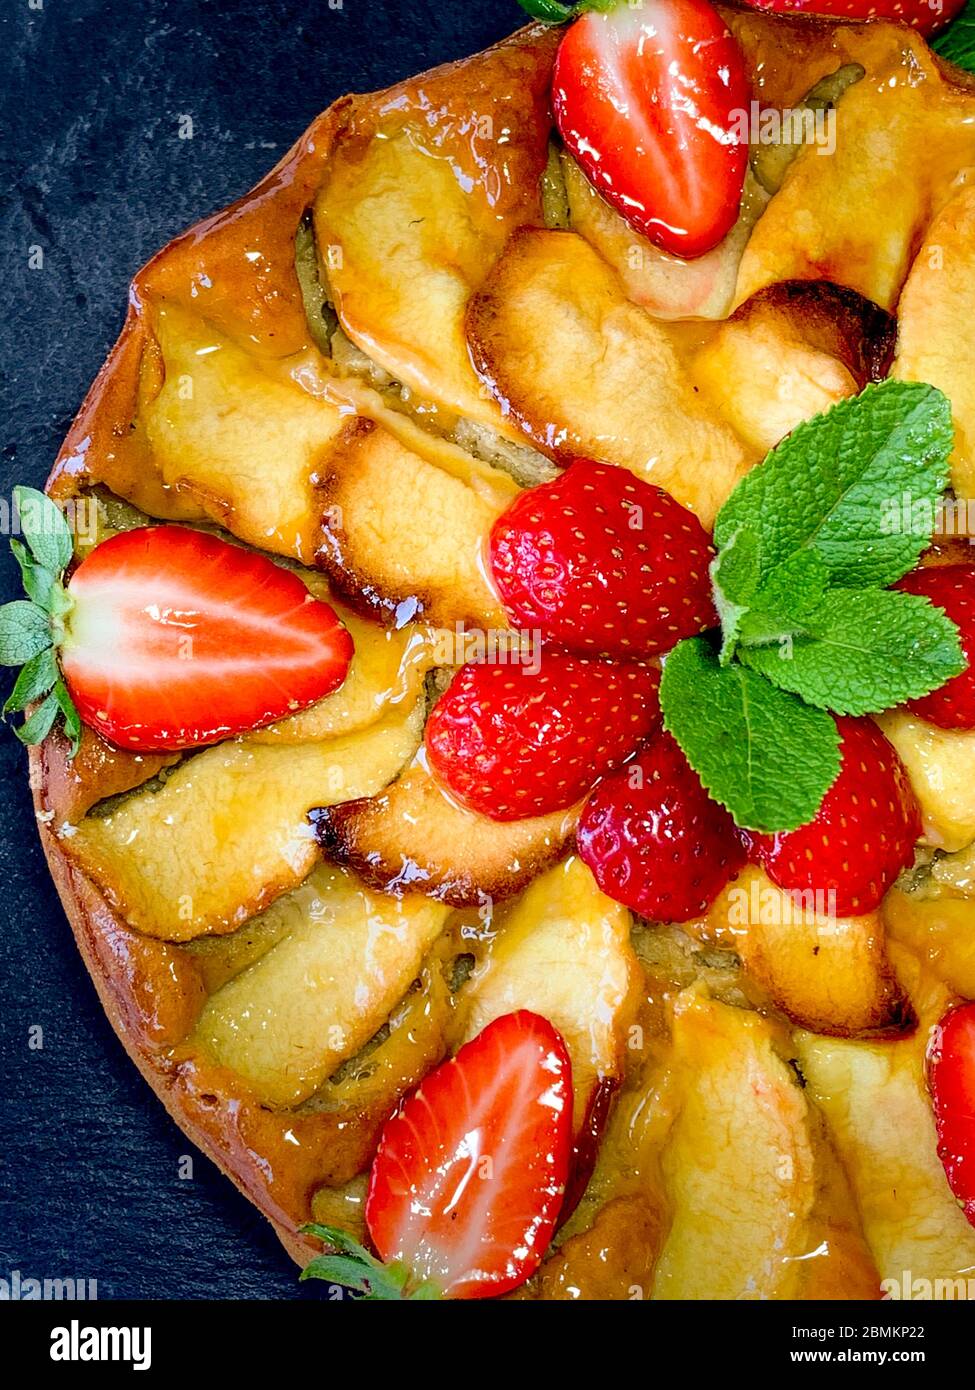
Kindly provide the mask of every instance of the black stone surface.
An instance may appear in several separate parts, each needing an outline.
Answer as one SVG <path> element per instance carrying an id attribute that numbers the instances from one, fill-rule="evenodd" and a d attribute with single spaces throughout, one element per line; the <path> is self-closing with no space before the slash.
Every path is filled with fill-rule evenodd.
<path id="1" fill-rule="evenodd" d="M 0 514 L 18 481 L 42 486 L 64 432 L 121 326 L 129 277 L 151 254 L 189 224 L 241 195 L 280 157 L 317 113 L 345 91 L 379 88 L 416 71 L 479 49 L 517 27 L 522 14 L 513 0 L 411 0 L 150 0 L 2 0 L 0 11 L 0 250 L 3 261 L 0 403 Z M 99 1298 L 317 1297 L 319 1289 L 301 1286 L 270 1228 L 179 1132 L 129 1063 L 104 1017 L 48 877 L 33 824 L 23 751 L 10 733 L 2 732 L 0 759 L 0 1280 L 19 1269 L 23 1277 L 95 1279 Z M 14 597 L 16 567 L 0 540 L 0 594 Z M 180 115 L 192 115 L 194 139 L 178 138 Z M 192 1155 L 192 1178 L 179 1176 L 184 1156 Z"/>

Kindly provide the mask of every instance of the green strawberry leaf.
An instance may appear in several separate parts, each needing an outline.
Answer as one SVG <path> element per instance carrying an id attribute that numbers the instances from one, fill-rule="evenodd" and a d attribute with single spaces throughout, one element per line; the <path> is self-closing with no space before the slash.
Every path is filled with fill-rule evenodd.
<path id="1" fill-rule="evenodd" d="M 26 745 L 39 744 L 48 735 L 58 714 L 59 706 L 56 696 L 52 693 L 36 708 L 20 727 L 15 728 L 14 732 L 20 741 Z"/>
<path id="2" fill-rule="evenodd" d="M 40 607 L 27 600 L 15 600 L 0 607 L 0 665 L 21 665 L 52 645 L 52 638 L 49 617 Z"/>
<path id="3" fill-rule="evenodd" d="M 14 499 L 19 517 L 22 534 L 38 564 L 56 576 L 60 575 L 70 562 L 73 554 L 73 541 L 70 529 L 61 509 L 41 491 L 24 486 L 14 488 Z"/>
<path id="4" fill-rule="evenodd" d="M 740 647 L 741 661 L 783 690 L 794 692 L 810 705 L 850 715 L 873 714 L 930 692 L 966 668 L 957 627 L 925 598 L 889 590 L 832 590 L 806 624 L 806 633 L 777 647 Z"/>
<path id="5" fill-rule="evenodd" d="M 740 827 L 765 832 L 792 830 L 811 821 L 839 771 L 839 738 L 834 720 L 825 711 L 810 708 L 794 695 L 778 689 L 761 675 L 737 663 L 722 667 L 707 638 L 696 638 L 679 643 L 664 661 L 660 693 L 665 728 L 673 735 L 710 795 L 727 808 Z"/>
<path id="6" fill-rule="evenodd" d="M 53 692 L 63 718 L 65 734 L 70 740 L 70 757 L 74 759 L 80 746 L 82 722 L 80 716 L 62 679 L 58 679 L 54 685 Z"/>
<path id="7" fill-rule="evenodd" d="M 426 1301 L 440 1298 L 441 1294 L 433 1281 L 425 1280 L 411 1287 L 410 1270 L 400 1261 L 393 1261 L 387 1265 L 375 1257 L 348 1233 L 340 1228 L 316 1223 L 310 1223 L 300 1228 L 302 1233 L 312 1235 L 334 1248 L 335 1253 L 326 1253 L 311 1260 L 301 1273 L 300 1279 L 319 1279 L 350 1288 L 363 1296 L 363 1301 Z"/>
<path id="8" fill-rule="evenodd" d="M 801 549 L 813 549 L 826 565 L 831 585 L 858 588 L 889 585 L 914 566 L 933 530 L 938 500 L 946 484 L 953 437 L 950 407 L 945 395 L 929 385 L 893 381 L 868 386 L 859 396 L 838 402 L 829 411 L 799 425 L 735 489 L 719 513 L 714 530 L 715 544 L 722 550 L 742 527 L 750 527 L 758 539 L 760 572 L 766 576 Z M 931 525 L 897 525 L 907 498 L 915 516 L 919 510 Z"/>
<path id="9" fill-rule="evenodd" d="M 519 0 L 519 4 L 530 16 L 543 22 L 559 24 L 575 18 L 589 11 L 606 12 L 618 7 L 620 0 L 581 0 L 577 3 L 563 4 L 556 0 Z"/>
<path id="10" fill-rule="evenodd" d="M 970 1 L 945 31 L 935 37 L 931 42 L 931 46 L 939 56 L 970 72 L 975 73 L 975 2 Z"/>
<path id="11" fill-rule="evenodd" d="M 12 690 L 3 707 L 3 714 L 23 711 L 29 704 L 47 694 L 58 680 L 58 669 L 53 648 L 49 647 L 34 656 L 22 667 Z"/>
<path id="12" fill-rule="evenodd" d="M 9 543 L 20 567 L 24 589 L 30 599 L 48 613 L 50 609 L 53 591 L 58 582 L 56 576 L 49 570 L 37 562 L 27 548 L 15 538 Z"/>

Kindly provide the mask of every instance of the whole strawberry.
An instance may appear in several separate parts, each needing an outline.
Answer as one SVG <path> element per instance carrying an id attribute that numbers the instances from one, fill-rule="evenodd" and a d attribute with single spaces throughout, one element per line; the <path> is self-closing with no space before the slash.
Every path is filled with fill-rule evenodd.
<path id="1" fill-rule="evenodd" d="M 468 664 L 461 668 L 430 714 L 424 736 L 429 767 L 444 785 L 464 806 L 498 821 L 506 821 L 542 815 L 568 807 L 580 799 L 599 778 L 620 765 L 641 743 L 659 719 L 658 676 L 653 669 L 636 664 L 617 664 L 546 652 L 539 668 L 499 663 Z"/>
<path id="2" fill-rule="evenodd" d="M 913 571 L 898 582 L 896 588 L 929 599 L 932 604 L 941 609 L 958 627 L 964 656 L 969 667 L 929 694 L 910 701 L 908 707 L 920 717 L 940 727 L 950 729 L 975 729 L 975 597 L 975 565 L 953 564 L 944 566 L 929 566 Z"/>
<path id="3" fill-rule="evenodd" d="M 695 516 L 662 490 L 615 466 L 578 459 L 558 478 L 522 493 L 495 522 L 490 537 L 490 565 L 494 581 L 509 618 L 518 628 L 536 629 L 565 648 L 587 655 L 634 660 L 668 651 L 680 640 L 715 626 L 718 620 L 712 600 L 708 566 L 715 555 L 707 534 Z"/>
<path id="4" fill-rule="evenodd" d="M 906 771 L 893 747 L 871 720 L 839 716 L 836 721 L 841 737 L 841 770 L 812 821 L 796 830 L 768 835 L 748 834 L 751 857 L 762 865 L 773 882 L 784 889 L 822 894 L 823 910 L 831 910 L 838 916 L 863 915 L 875 909 L 900 872 L 911 863 L 922 826 L 919 810 Z"/>
<path id="5" fill-rule="evenodd" d="M 578 832 L 578 850 L 604 893 L 652 921 L 681 922 L 703 914 L 745 861 L 745 852 L 730 814 L 707 794 L 674 739 L 661 728 L 631 762 L 597 785 L 584 806 Z"/>

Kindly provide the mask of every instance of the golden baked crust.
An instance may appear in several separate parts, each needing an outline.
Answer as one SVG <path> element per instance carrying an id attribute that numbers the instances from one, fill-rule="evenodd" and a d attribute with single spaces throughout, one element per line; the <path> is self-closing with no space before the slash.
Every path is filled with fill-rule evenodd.
<path id="1" fill-rule="evenodd" d="M 904 281 L 917 308 L 902 355 L 916 360 L 927 320 L 947 322 L 910 260 L 975 158 L 975 94 L 960 74 L 941 69 L 915 34 L 887 25 L 837 25 L 728 10 L 761 102 L 787 107 L 842 63 L 860 63 L 873 80 L 843 99 L 849 134 L 832 163 L 805 151 L 762 214 L 725 248 L 736 259 L 705 289 L 710 319 L 673 333 L 638 306 L 665 293 L 671 271 L 647 245 L 621 280 L 614 229 L 603 221 L 587 237 L 553 226 L 539 190 L 551 136 L 547 94 L 555 35 L 532 25 L 495 49 L 373 96 L 339 99 L 249 196 L 174 241 L 135 276 L 124 329 L 72 427 L 48 484 L 59 501 L 106 492 L 161 520 L 210 525 L 326 576 L 337 593 L 368 618 L 429 641 L 424 625 L 504 626 L 475 554 L 478 537 L 524 480 L 594 444 L 594 412 L 619 423 L 616 462 L 656 477 L 709 522 L 732 484 L 794 420 L 724 400 L 725 365 L 745 341 L 815 379 L 798 419 L 887 369 L 891 320 Z M 617 940 L 620 985 L 610 1011 L 614 1041 L 587 1059 L 595 1078 L 579 1133 L 576 1194 L 594 1174 L 559 1247 L 525 1297 L 611 1296 L 656 1277 L 664 1297 L 740 1296 L 750 1255 L 783 1238 L 793 1259 L 825 1238 L 828 1259 L 768 1274 L 768 1297 L 869 1297 L 900 1259 L 944 1273 L 975 1262 L 975 1237 L 939 1186 L 931 1123 L 922 1111 L 924 1031 L 969 979 L 952 954 L 924 960 L 927 927 L 898 901 L 890 953 L 881 914 L 830 947 L 847 971 L 832 992 L 816 953 L 746 924 L 744 947 L 710 923 L 686 934 L 635 926 L 634 950 Z M 340 786 L 321 822 L 321 842 L 355 891 L 418 889 L 459 909 L 424 927 L 397 992 L 388 979 L 354 1029 L 356 1053 L 372 1027 L 370 1066 L 315 1073 L 289 1101 L 216 1061 L 214 1029 L 198 1030 L 209 997 L 271 951 L 285 929 L 273 912 L 318 861 L 310 840 L 285 874 L 182 919 L 145 896 L 138 910 L 106 851 L 105 821 L 78 823 L 171 772 L 172 759 L 134 757 L 88 734 L 73 765 L 58 735 L 31 752 L 31 782 L 45 854 L 86 965 L 124 1047 L 177 1122 L 269 1219 L 295 1260 L 308 1258 L 301 1222 L 337 1211 L 337 1194 L 367 1168 L 381 1126 L 401 1095 L 462 1038 L 465 1017 L 487 1017 L 493 932 L 511 925 L 505 907 L 487 932 L 482 912 L 534 882 L 545 921 L 562 921 L 573 813 L 479 835 L 476 816 L 459 827 L 431 809 L 429 778 L 404 745 L 363 794 Z M 719 1284 L 702 1283 L 700 1212 L 722 1226 L 721 1176 L 751 1168 L 756 1183 L 785 1152 L 793 1167 L 770 1209 L 727 1253 Z M 603 311 L 563 336 L 582 373 L 600 358 L 608 333 L 641 343 L 613 377 L 545 377 L 544 332 L 586 283 Z M 390 710 L 378 696 L 319 720 L 253 740 L 270 754 L 323 736 L 374 737 Z M 310 323 L 295 258 L 295 238 L 311 227 L 338 324 Z M 870 1165 L 943 1218 L 936 1235 L 903 1236 Z M 887 1065 L 919 1158 L 899 1155 L 869 1105 Z M 514 926 L 504 956 L 504 1000 L 534 997 L 540 967 Z M 666 440 L 694 428 L 695 447 L 669 476 L 648 467 Z M 666 433 L 635 438 L 631 392 L 637 380 Z M 881 134 L 869 92 L 909 66 L 916 80 L 893 89 Z M 415 496 L 443 519 L 443 533 L 410 530 Z M 749 1077 L 769 1089 L 768 1128 L 748 1098 Z M 437 208 L 443 225 L 407 234 L 415 208 Z M 364 181 L 392 190 L 390 210 L 360 198 Z M 709 1127 L 725 1123 L 730 1151 L 710 1153 Z M 865 224 L 870 207 L 885 209 L 882 245 Z M 956 458 L 955 486 L 966 496 L 972 460 Z M 429 657 L 402 684 L 414 705 Z M 459 959 L 474 967 L 455 1008 Z M 385 652 L 363 673 L 359 691 L 390 661 Z M 813 1080 L 807 1095 L 788 1064 L 796 1059 Z M 511 135 L 501 162 L 493 142 L 499 124 Z M 655 1118 L 633 1118 L 649 1093 Z"/>

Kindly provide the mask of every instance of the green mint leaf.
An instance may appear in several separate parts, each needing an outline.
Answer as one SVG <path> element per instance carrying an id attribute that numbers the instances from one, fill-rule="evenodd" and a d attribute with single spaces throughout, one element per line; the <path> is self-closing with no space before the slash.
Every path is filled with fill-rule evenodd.
<path id="1" fill-rule="evenodd" d="M 720 664 L 725 665 L 733 658 L 741 626 L 760 576 L 758 537 L 750 527 L 741 527 L 730 539 L 712 563 L 710 570 L 715 605 L 720 619 L 723 639 L 719 655 Z"/>
<path id="2" fill-rule="evenodd" d="M 888 381 L 868 386 L 859 396 L 841 401 L 825 413 L 799 425 L 735 489 L 719 513 L 714 530 L 715 543 L 722 549 L 743 526 L 753 529 L 759 541 L 761 571 L 765 576 L 800 549 L 814 549 L 826 564 L 831 585 L 856 588 L 888 585 L 912 568 L 928 542 L 935 523 L 938 500 L 946 484 L 953 434 L 949 402 L 942 392 L 924 384 Z"/>
<path id="3" fill-rule="evenodd" d="M 664 661 L 660 693 L 665 728 L 673 735 L 710 795 L 726 807 L 740 827 L 765 832 L 794 829 L 812 820 L 840 767 L 838 732 L 833 718 L 774 686 L 761 675 L 738 664 L 722 667 L 706 638 L 696 638 L 679 643 Z"/>
<path id="4" fill-rule="evenodd" d="M 800 635 L 778 647 L 741 647 L 739 654 L 744 663 L 783 690 L 799 694 L 806 703 L 843 714 L 860 715 L 876 713 L 930 692 L 966 668 L 956 626 L 925 598 L 889 590 L 835 590 L 829 593 L 807 625 L 807 635 Z"/>
<path id="5" fill-rule="evenodd" d="M 57 698 L 51 693 L 31 714 L 20 727 L 13 730 L 23 744 L 32 745 L 41 743 L 51 730 L 59 710 Z"/>
<path id="6" fill-rule="evenodd" d="M 801 550 L 775 567 L 753 595 L 752 606 L 740 619 L 738 636 L 741 645 L 759 645 L 783 642 L 806 630 L 806 625 L 823 599 L 828 580 L 828 570 L 815 550 Z"/>
<path id="7" fill-rule="evenodd" d="M 19 486 L 14 489 L 14 499 L 19 517 L 21 531 L 28 546 L 39 564 L 57 577 L 66 567 L 73 556 L 73 541 L 70 529 L 61 509 L 43 493 L 33 488 Z"/>
<path id="8" fill-rule="evenodd" d="M 21 665 L 52 645 L 52 639 L 48 615 L 33 603 L 26 600 L 16 600 L 0 607 L 0 665 Z"/>
<path id="9" fill-rule="evenodd" d="M 58 679 L 54 685 L 53 692 L 63 717 L 65 733 L 70 741 L 70 756 L 73 760 L 80 748 L 82 723 L 78 712 L 62 679 Z"/>
<path id="10" fill-rule="evenodd" d="M 33 657 L 22 667 L 12 690 L 3 707 L 3 714 L 22 711 L 29 704 L 47 694 L 58 680 L 58 668 L 53 649 L 49 647 Z"/>
<path id="11" fill-rule="evenodd" d="M 931 42 L 931 47 L 943 58 L 970 72 L 975 72 L 975 3 L 970 0 L 967 5 L 945 31 L 934 38 Z"/>

